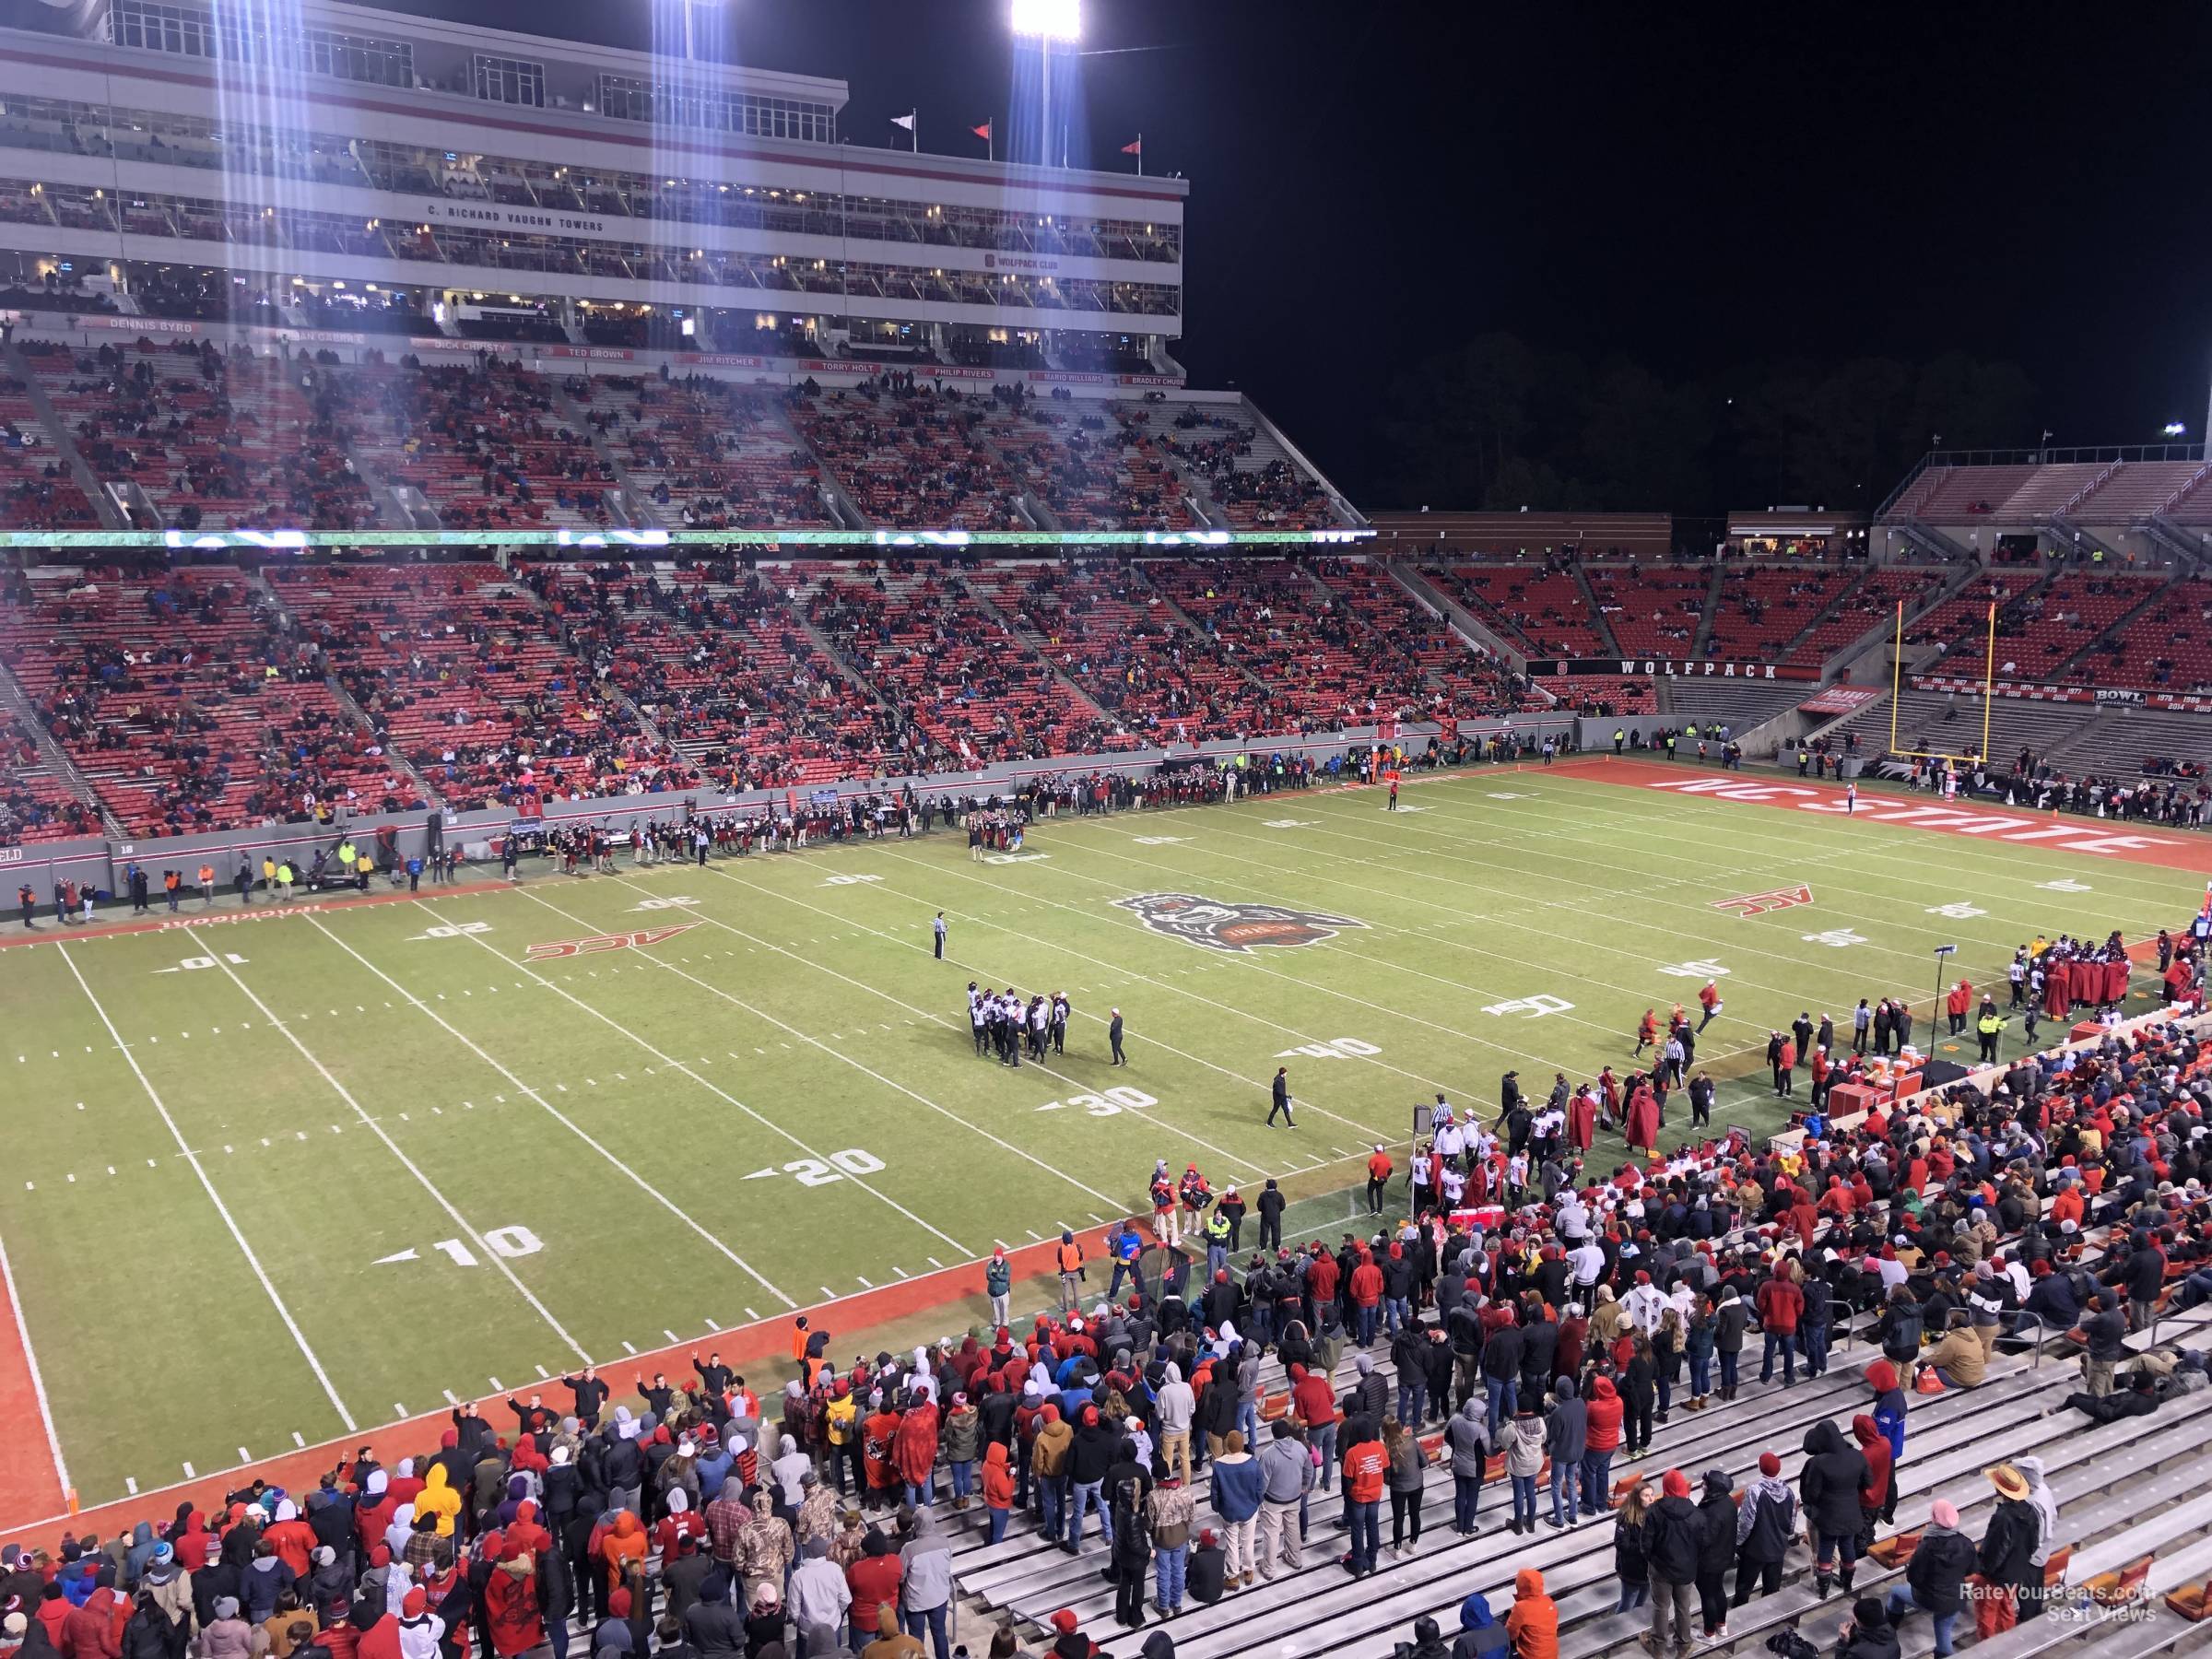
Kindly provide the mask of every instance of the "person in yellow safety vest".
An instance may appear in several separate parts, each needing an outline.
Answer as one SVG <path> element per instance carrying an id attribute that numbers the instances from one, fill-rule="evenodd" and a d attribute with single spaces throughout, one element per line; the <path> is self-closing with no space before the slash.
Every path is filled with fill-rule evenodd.
<path id="1" fill-rule="evenodd" d="M 1228 1264 L 1229 1242 L 1232 1229 L 1230 1218 L 1218 1206 L 1204 1224 L 1206 1249 L 1207 1277 L 1210 1283 L 1213 1275 L 1225 1269 Z"/>
<path id="2" fill-rule="evenodd" d="M 2005 1021 L 1992 1000 L 1984 998 L 1977 1022 L 1981 1064 L 1993 1065 L 1996 1063 L 1999 1040 Z"/>
<path id="3" fill-rule="evenodd" d="M 265 855 L 262 865 L 262 881 L 264 886 L 273 891 L 276 886 L 276 865 L 273 857 Z"/>
<path id="4" fill-rule="evenodd" d="M 1056 1252 L 1056 1264 L 1060 1283 L 1060 1310 L 1064 1314 L 1079 1310 L 1081 1300 L 1078 1285 L 1084 1274 L 1085 1254 L 1071 1231 L 1063 1230 Z"/>
<path id="5" fill-rule="evenodd" d="M 366 891 L 373 867 L 372 860 L 370 854 L 364 852 L 359 855 L 355 865 L 358 874 L 358 885 L 361 890 Z"/>
<path id="6" fill-rule="evenodd" d="M 342 869 L 349 872 L 354 869 L 356 861 L 356 851 L 349 838 L 340 843 L 336 854 L 337 862 Z"/>
<path id="7" fill-rule="evenodd" d="M 276 875 L 281 899 L 288 903 L 293 895 L 294 872 L 288 859 L 279 864 Z"/>

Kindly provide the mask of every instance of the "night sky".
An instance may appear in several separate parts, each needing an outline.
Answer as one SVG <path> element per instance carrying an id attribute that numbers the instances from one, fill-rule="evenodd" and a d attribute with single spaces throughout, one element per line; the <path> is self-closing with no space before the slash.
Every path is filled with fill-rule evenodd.
<path id="1" fill-rule="evenodd" d="M 2023 368 L 2041 412 L 2013 442 L 2150 441 L 2173 418 L 2200 437 L 2212 367 L 2212 208 L 2204 182 L 2212 137 L 2212 7 L 1697 8 L 1559 7 L 1088 0 L 1086 47 L 1167 47 L 1082 63 L 1091 162 L 1126 168 L 1115 148 L 1142 131 L 1147 171 L 1188 174 L 1187 340 L 1177 349 L 1196 384 L 1246 389 L 1363 505 L 1388 469 L 1371 416 L 1400 367 L 1477 334 L 1509 330 L 1540 349 L 1630 358 L 1663 379 L 1726 383 L 1735 366 L 1784 357 L 1929 359 L 1950 349 Z M 990 116 L 1006 132 L 1012 73 L 1003 0 L 732 0 L 728 12 L 738 62 L 844 78 L 852 89 L 843 129 L 854 143 L 887 144 L 889 114 L 919 107 L 924 148 L 980 155 L 965 128 Z M 628 46 L 650 43 L 649 0 L 384 0 L 404 10 Z"/>

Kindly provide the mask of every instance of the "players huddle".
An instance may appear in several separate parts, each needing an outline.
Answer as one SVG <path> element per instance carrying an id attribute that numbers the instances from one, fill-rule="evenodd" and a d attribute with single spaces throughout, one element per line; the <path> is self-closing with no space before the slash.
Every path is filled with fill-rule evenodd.
<path id="1" fill-rule="evenodd" d="M 1024 1055 L 1038 1062 L 1063 1053 L 1066 1029 L 1073 1006 L 1063 992 L 1033 995 L 1026 1003 L 1011 986 L 1001 992 L 971 982 L 968 990 L 971 1021 L 976 1054 L 994 1053 L 1000 1064 L 1018 1067 Z"/>

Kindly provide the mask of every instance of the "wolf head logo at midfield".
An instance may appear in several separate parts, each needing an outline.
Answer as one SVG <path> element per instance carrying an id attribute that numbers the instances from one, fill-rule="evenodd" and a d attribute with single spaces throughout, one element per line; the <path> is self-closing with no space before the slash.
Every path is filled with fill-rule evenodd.
<path id="1" fill-rule="evenodd" d="M 1114 905 L 1134 912 L 1153 930 L 1213 950 L 1243 953 L 1263 946 L 1295 947 L 1321 942 L 1346 929 L 1364 927 L 1366 924 L 1345 916 L 1295 910 L 1271 904 L 1223 901 L 1186 893 L 1152 893 L 1114 900 Z"/>

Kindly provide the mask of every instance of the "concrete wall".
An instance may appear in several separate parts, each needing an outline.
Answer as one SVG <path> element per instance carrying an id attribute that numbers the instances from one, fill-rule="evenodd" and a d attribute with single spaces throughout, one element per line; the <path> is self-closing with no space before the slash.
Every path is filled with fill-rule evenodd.
<path id="1" fill-rule="evenodd" d="M 135 860 L 147 868 L 157 893 L 162 870 L 179 868 L 191 883 L 203 861 L 214 866 L 218 883 L 229 886 L 242 857 L 257 866 L 264 857 L 288 858 L 299 867 L 347 837 L 373 854 L 379 829 L 394 829 L 400 858 L 428 847 L 429 811 L 418 809 L 396 814 L 351 813 L 329 827 L 309 823 L 255 826 L 209 833 L 119 841 L 86 840 L 0 849 L 0 886 L 12 902 L 16 885 L 28 880 L 41 905 L 50 905 L 53 888 L 62 878 L 93 882 L 103 894 L 116 891 L 125 865 Z M 872 794 L 898 794 L 910 784 L 924 802 L 1012 791 L 1026 782 L 1056 774 L 1145 774 L 1171 755 L 1214 758 L 1311 755 L 1317 765 L 1375 741 L 1376 726 L 1361 725 L 1317 735 L 1214 741 L 1194 746 L 1004 762 L 974 771 L 847 781 L 827 786 L 842 801 Z M 543 818 L 547 823 L 602 824 L 627 829 L 633 821 L 680 818 L 688 807 L 700 813 L 783 806 L 788 792 L 768 788 L 737 794 L 700 789 L 546 803 Z M 449 843 L 480 848 L 517 820 L 509 810 L 446 812 L 443 830 Z M 1460 724 L 1466 736 L 1487 736 L 1508 727 L 1519 734 L 1573 733 L 1573 718 L 1524 716 Z M 1402 724 L 1397 740 L 1417 754 L 1441 728 L 1434 722 Z"/>

